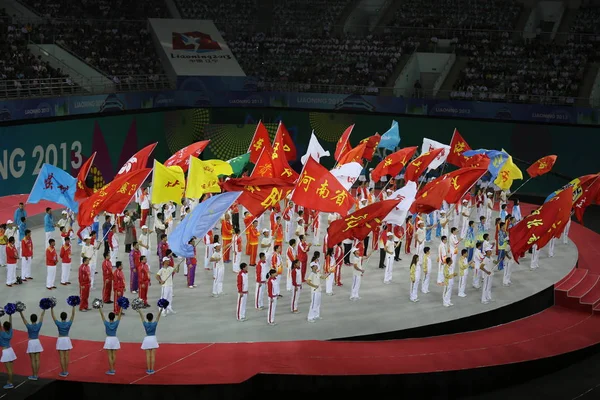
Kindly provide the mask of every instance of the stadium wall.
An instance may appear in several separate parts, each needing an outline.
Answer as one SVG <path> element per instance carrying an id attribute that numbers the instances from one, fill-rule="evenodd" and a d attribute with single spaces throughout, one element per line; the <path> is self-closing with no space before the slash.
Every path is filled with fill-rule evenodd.
<path id="1" fill-rule="evenodd" d="M 333 152 L 338 138 L 349 124 L 357 124 L 350 140 L 353 146 L 360 140 L 377 132 L 385 133 L 394 118 L 400 123 L 401 147 L 421 145 L 423 136 L 449 144 L 454 128 L 457 128 L 472 148 L 506 149 L 524 170 L 528 163 L 548 154 L 559 154 L 559 159 L 554 171 L 559 175 L 550 174 L 529 182 L 523 189 L 523 193 L 544 195 L 565 184 L 568 178 L 599 171 L 597 151 L 600 146 L 600 128 L 517 123 L 407 116 L 298 111 L 286 109 L 218 108 L 198 108 L 184 110 L 103 116 L 99 114 L 86 118 L 6 126 L 0 126 L 0 196 L 18 193 L 28 193 L 37 176 L 39 169 L 44 162 L 52 163 L 75 175 L 82 164 L 93 152 L 97 152 L 92 175 L 96 186 L 112 179 L 120 167 L 135 151 L 149 143 L 158 142 L 154 157 L 161 161 L 180 148 L 198 140 L 211 139 L 211 144 L 204 154 L 205 158 L 229 159 L 246 151 L 258 121 L 262 119 L 273 137 L 279 120 L 284 121 L 296 144 L 299 157 L 305 152 L 310 134 L 313 130 L 325 148 Z M 375 167 L 378 158 L 387 155 L 381 151 L 367 167 Z M 332 157 L 323 159 L 323 164 L 332 167 Z M 298 171 L 301 165 L 297 162 L 292 164 Z"/>

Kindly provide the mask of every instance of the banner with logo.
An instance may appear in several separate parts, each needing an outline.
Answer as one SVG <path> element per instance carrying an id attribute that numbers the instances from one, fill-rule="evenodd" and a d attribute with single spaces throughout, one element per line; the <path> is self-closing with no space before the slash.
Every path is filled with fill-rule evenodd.
<path id="1" fill-rule="evenodd" d="M 150 26 L 164 53 L 174 72 L 177 76 L 245 76 L 245 74 L 212 21 L 208 20 L 173 19 L 149 19 Z"/>

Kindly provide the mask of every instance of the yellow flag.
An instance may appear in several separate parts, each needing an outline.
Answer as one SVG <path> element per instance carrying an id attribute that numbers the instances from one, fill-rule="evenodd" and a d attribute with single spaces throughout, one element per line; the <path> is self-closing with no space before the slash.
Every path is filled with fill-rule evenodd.
<path id="1" fill-rule="evenodd" d="M 220 160 L 212 159 L 214 160 L 208 160 L 204 162 L 208 163 L 213 166 L 214 170 L 214 172 L 217 176 L 222 175 L 229 176 L 233 174 L 234 172 L 231 166 L 228 162 Z"/>
<path id="2" fill-rule="evenodd" d="M 520 180 L 523 179 L 523 175 L 521 171 L 513 162 L 511 156 L 509 156 L 505 163 L 500 169 L 498 174 L 494 182 L 501 190 L 509 190 L 513 182 L 513 180 L 518 179 Z"/>
<path id="3" fill-rule="evenodd" d="M 158 161 L 154 160 L 153 176 L 151 190 L 151 202 L 154 204 L 158 204 L 165 203 L 169 201 L 180 203 L 185 191 L 185 177 L 182 168 L 178 166 L 167 167 Z"/>
<path id="4" fill-rule="evenodd" d="M 210 162 L 201 160 L 194 157 L 190 157 L 190 161 L 188 173 L 188 180 L 186 192 L 186 198 L 199 198 L 206 193 L 220 193 L 221 189 L 218 183 L 218 176 Z"/>

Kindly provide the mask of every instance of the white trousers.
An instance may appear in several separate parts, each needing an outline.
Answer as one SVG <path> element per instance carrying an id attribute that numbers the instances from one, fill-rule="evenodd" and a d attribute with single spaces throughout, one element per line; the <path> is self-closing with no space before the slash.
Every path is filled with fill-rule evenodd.
<path id="1" fill-rule="evenodd" d="M 476 268 L 474 270 L 472 285 L 473 287 L 478 289 L 481 287 L 481 283 L 482 273 L 480 269 Z"/>
<path id="2" fill-rule="evenodd" d="M 4 266 L 7 265 L 6 245 L 0 245 L 0 266 Z"/>
<path id="3" fill-rule="evenodd" d="M 492 210 L 491 210 L 488 208 L 487 207 L 485 213 L 486 221 L 484 225 L 486 230 L 489 230 L 491 225 Z"/>
<path id="4" fill-rule="evenodd" d="M 49 244 L 49 240 L 53 238 L 54 234 L 53 236 L 54 232 L 52 231 L 50 232 L 45 232 L 45 240 L 44 247 L 47 247 Z"/>
<path id="5" fill-rule="evenodd" d="M 212 292 L 213 295 L 218 295 L 222 293 L 223 293 L 223 286 L 224 270 L 223 266 L 218 268 L 214 268 L 214 276 Z"/>
<path id="6" fill-rule="evenodd" d="M 313 239 L 312 243 L 315 247 L 316 246 L 319 244 L 320 233 L 321 231 L 321 223 L 319 223 L 319 227 L 315 230 Z"/>
<path id="7" fill-rule="evenodd" d="M 549 257 L 554 257 L 554 256 L 555 238 L 552 238 L 549 242 L 548 247 Z"/>
<path id="8" fill-rule="evenodd" d="M 264 292 L 265 286 L 266 284 L 257 282 L 256 284 L 255 295 L 255 308 L 258 309 L 264 307 Z"/>
<path id="9" fill-rule="evenodd" d="M 447 285 L 445 287 L 444 285 L 443 294 L 443 304 L 446 305 L 450 305 L 451 303 L 451 299 L 452 291 L 454 283 L 454 279 L 450 278 Z"/>
<path id="10" fill-rule="evenodd" d="M 112 265 L 115 266 L 116 264 L 118 252 L 118 248 L 113 248 L 115 249 L 110 250 L 110 260 Z"/>
<path id="11" fill-rule="evenodd" d="M 290 221 L 286 221 L 285 226 L 285 241 L 288 242 L 291 240 L 293 233 L 293 226 L 294 224 Z"/>
<path id="12" fill-rule="evenodd" d="M 71 267 L 71 263 L 62 263 L 61 268 L 61 278 L 60 280 L 61 284 L 65 284 L 69 282 Z"/>
<path id="13" fill-rule="evenodd" d="M 416 253 L 421 259 L 423 256 L 423 251 L 425 246 L 425 242 L 418 244 L 417 242 L 416 247 Z"/>
<path id="14" fill-rule="evenodd" d="M 329 274 L 326 279 L 325 284 L 326 282 L 326 293 L 329 294 L 333 294 L 334 279 L 335 275 L 334 273 L 329 273 Z"/>
<path id="15" fill-rule="evenodd" d="M 425 274 L 423 274 L 423 279 L 421 285 L 421 292 L 425 294 L 428 293 L 429 293 L 429 287 L 431 271 L 429 269 L 428 272 Z"/>
<path id="16" fill-rule="evenodd" d="M 161 298 L 163 298 L 169 301 L 169 305 L 166 310 L 167 311 L 173 311 L 172 305 L 173 301 L 173 287 L 171 286 L 162 286 L 161 289 Z M 164 315 L 164 310 L 163 313 Z"/>
<path id="17" fill-rule="evenodd" d="M 482 293 L 482 297 L 481 299 L 482 303 L 487 303 L 491 301 L 492 299 L 491 294 L 492 284 L 492 280 L 493 274 L 487 275 L 489 274 L 484 274 L 483 283 Z"/>
<path id="18" fill-rule="evenodd" d="M 467 234 L 469 218 L 464 216 L 462 216 L 462 226 L 460 236 L 461 239 L 465 238 L 466 234 Z"/>
<path id="19" fill-rule="evenodd" d="M 22 258 L 21 267 L 21 278 L 23 279 L 32 277 L 31 276 L 31 270 L 32 260 L 31 256 L 26 258 L 28 259 Z"/>
<path id="20" fill-rule="evenodd" d="M 49 288 L 53 288 L 55 285 L 56 269 L 58 268 L 55 266 L 47 266 L 47 270 L 46 287 Z"/>
<path id="21" fill-rule="evenodd" d="M 11 285 L 16 283 L 16 271 L 17 265 L 15 264 L 7 264 L 7 276 L 6 283 L 7 285 Z"/>
<path id="22" fill-rule="evenodd" d="M 509 260 L 505 259 L 503 277 L 503 284 L 506 285 L 512 284 L 511 283 L 512 263 L 512 260 Z"/>
<path id="23" fill-rule="evenodd" d="M 461 297 L 466 297 L 466 293 L 465 293 L 468 277 L 468 270 L 466 270 L 464 274 L 465 275 L 463 275 L 459 277 L 459 281 L 458 296 Z"/>
<path id="24" fill-rule="evenodd" d="M 537 269 L 539 266 L 538 260 L 539 258 L 539 251 L 537 247 L 537 245 L 533 245 L 532 250 L 532 257 L 530 267 L 532 269 Z"/>
<path id="25" fill-rule="evenodd" d="M 187 276 L 188 273 L 188 269 L 187 262 L 184 262 L 183 264 L 183 268 L 184 276 Z"/>
<path id="26" fill-rule="evenodd" d="M 240 320 L 245 319 L 246 315 L 246 311 L 247 297 L 248 297 L 247 293 L 245 294 L 238 294 L 237 309 L 236 314 L 237 320 Z"/>
<path id="27" fill-rule="evenodd" d="M 359 291 L 361 283 L 361 278 L 363 278 L 359 275 L 353 275 L 353 279 L 351 291 L 351 295 L 350 299 L 359 299 Z"/>
<path id="28" fill-rule="evenodd" d="M 320 318 L 321 293 L 322 292 L 316 291 L 311 291 L 311 302 L 308 314 L 308 318 L 307 316 L 308 321 L 314 320 Z"/>
<path id="29" fill-rule="evenodd" d="M 566 225 L 562 236 L 563 244 L 567 244 L 568 240 L 568 236 L 571 224 L 571 220 L 570 218 Z"/>
<path id="30" fill-rule="evenodd" d="M 273 297 L 275 298 L 269 298 L 269 307 L 267 315 L 267 322 L 271 324 L 275 322 L 275 318 L 277 302 L 277 297 Z"/>
<path id="31" fill-rule="evenodd" d="M 292 284 L 291 269 L 289 265 L 287 268 L 286 266 L 286 289 L 287 291 L 291 291 L 293 286 Z"/>
<path id="32" fill-rule="evenodd" d="M 392 281 L 393 268 L 394 259 L 394 255 L 386 254 L 385 259 L 385 268 L 384 279 L 384 283 L 387 283 Z"/>
<path id="33" fill-rule="evenodd" d="M 418 292 L 421 275 L 421 270 L 417 266 L 415 274 L 415 282 L 410 281 L 410 301 L 414 301 L 418 300 Z"/>
<path id="34" fill-rule="evenodd" d="M 438 284 L 442 284 L 444 281 L 444 277 L 443 272 L 444 264 L 438 262 L 438 268 L 436 282 Z"/>
<path id="35" fill-rule="evenodd" d="M 298 288 L 294 288 L 291 299 L 291 310 L 292 312 L 298 310 L 299 299 L 301 292 L 301 287 L 296 287 Z"/>
<path id="36" fill-rule="evenodd" d="M 237 252 L 234 252 L 233 255 L 232 265 L 233 271 L 237 273 L 240 272 L 241 257 L 241 253 Z"/>
<path id="37" fill-rule="evenodd" d="M 94 288 L 95 275 L 97 266 L 97 262 L 95 260 L 92 262 L 90 262 L 90 272 L 91 288 Z"/>

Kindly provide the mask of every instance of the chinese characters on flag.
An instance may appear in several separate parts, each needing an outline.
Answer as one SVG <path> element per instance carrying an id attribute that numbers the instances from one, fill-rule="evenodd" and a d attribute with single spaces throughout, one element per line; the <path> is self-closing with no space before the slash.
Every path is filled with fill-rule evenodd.
<path id="1" fill-rule="evenodd" d="M 439 148 L 428 152 L 424 153 L 408 164 L 406 168 L 405 175 L 405 181 L 412 181 L 417 182 L 419 178 L 425 171 L 429 166 L 444 150 L 444 148 Z"/>
<path id="2" fill-rule="evenodd" d="M 285 199 L 294 187 L 294 184 L 286 180 L 274 178 L 244 177 L 246 178 L 228 179 L 222 185 L 223 190 L 230 191 L 243 191 L 242 195 L 237 199 L 238 203 L 242 204 L 256 219 L 266 210 L 277 206 L 281 200 Z"/>
<path id="3" fill-rule="evenodd" d="M 378 134 L 374 135 L 364 139 L 359 143 L 365 143 L 365 149 L 363 154 L 362 157 L 369 161 L 371 161 L 378 146 L 382 137 Z"/>
<path id="4" fill-rule="evenodd" d="M 451 185 L 451 179 L 441 179 L 439 178 L 426 184 L 418 193 L 411 209 L 419 213 L 429 213 L 441 208 L 442 204 L 450 189 Z"/>
<path id="5" fill-rule="evenodd" d="M 255 166 L 250 176 L 253 177 L 269 178 L 273 178 L 275 173 L 272 158 L 273 154 L 271 148 L 270 143 L 263 148 L 263 150 L 258 158 L 255 163 Z"/>
<path id="6" fill-rule="evenodd" d="M 288 162 L 290 154 L 294 154 L 294 161 L 296 152 L 294 145 L 291 142 L 291 146 L 286 143 L 285 136 L 290 137 L 282 123 L 280 123 L 272 148 L 272 155 L 271 157 L 274 170 L 274 177 L 294 182 L 298 177 L 298 173 L 291 168 Z M 291 152 L 293 148 L 293 153 Z"/>
<path id="7" fill-rule="evenodd" d="M 464 152 L 472 149 L 462 137 L 457 129 L 455 128 L 450 145 L 450 151 L 448 156 L 446 162 L 459 167 L 464 167 L 468 166 L 467 162 L 469 158 L 463 155 Z"/>
<path id="8" fill-rule="evenodd" d="M 346 153 L 352 149 L 349 140 L 350 135 L 355 125 L 352 124 L 343 132 L 341 136 L 336 145 L 336 149 L 334 155 L 335 161 L 339 161 L 341 156 L 342 156 Z"/>
<path id="9" fill-rule="evenodd" d="M 335 212 L 345 216 L 355 203 L 351 195 L 342 185 L 335 176 L 330 173 L 327 169 L 319 164 L 311 157 L 307 162 L 301 176 L 298 180 L 291 199 L 296 204 L 316 211 L 327 212 Z"/>
<path id="10" fill-rule="evenodd" d="M 268 145 L 270 148 L 270 143 L 271 143 L 268 131 L 262 122 L 263 121 L 259 121 L 247 152 L 250 152 L 250 162 L 255 164 L 259 157 L 264 147 Z"/>
<path id="11" fill-rule="evenodd" d="M 402 149 L 385 157 L 371 172 L 371 178 L 375 182 L 379 182 L 382 176 L 389 175 L 394 177 L 400 173 L 405 166 L 412 158 L 418 148 L 416 146 Z"/>
<path id="12" fill-rule="evenodd" d="M 575 216 L 580 223 L 583 223 L 583 216 L 587 207 L 592 204 L 600 204 L 600 175 L 598 175 L 587 188 L 584 189 L 582 194 L 579 198 L 574 205 Z"/>
<path id="13" fill-rule="evenodd" d="M 74 199 L 79 201 L 87 198 L 93 194 L 93 188 L 89 188 L 86 184 L 86 180 L 94 160 L 96 155 L 95 151 L 82 166 L 79 171 L 77 177 L 76 189 Z"/>
<path id="14" fill-rule="evenodd" d="M 483 175 L 485 175 L 487 171 L 487 164 L 477 168 L 470 168 L 472 167 L 461 168 L 452 172 L 445 174 L 433 181 L 446 179 L 450 181 L 450 187 L 448 192 L 445 197 L 445 201 L 449 204 L 460 204 L 463 197 Z"/>
<path id="15" fill-rule="evenodd" d="M 557 155 L 550 155 L 541 158 L 535 162 L 526 170 L 530 177 L 533 178 L 545 174 L 550 171 L 553 167 L 557 159 Z"/>
<path id="16" fill-rule="evenodd" d="M 277 130 L 273 144 L 273 149 L 274 153 L 281 149 L 285 155 L 286 160 L 291 161 L 295 161 L 297 157 L 297 151 L 291 136 L 282 122 L 280 122 Z"/>
<path id="17" fill-rule="evenodd" d="M 360 143 L 359 145 L 343 154 L 338 161 L 338 165 L 344 165 L 352 162 L 356 162 L 362 165 L 362 159 L 364 154 L 366 150 L 366 143 Z"/>
<path id="18" fill-rule="evenodd" d="M 190 156 L 194 157 L 198 157 L 202 152 L 206 148 L 210 142 L 210 140 L 204 140 L 192 144 L 183 148 L 176 152 L 169 158 L 165 161 L 164 165 L 167 167 L 177 166 L 181 167 L 184 172 L 188 171 L 190 160 Z"/>

